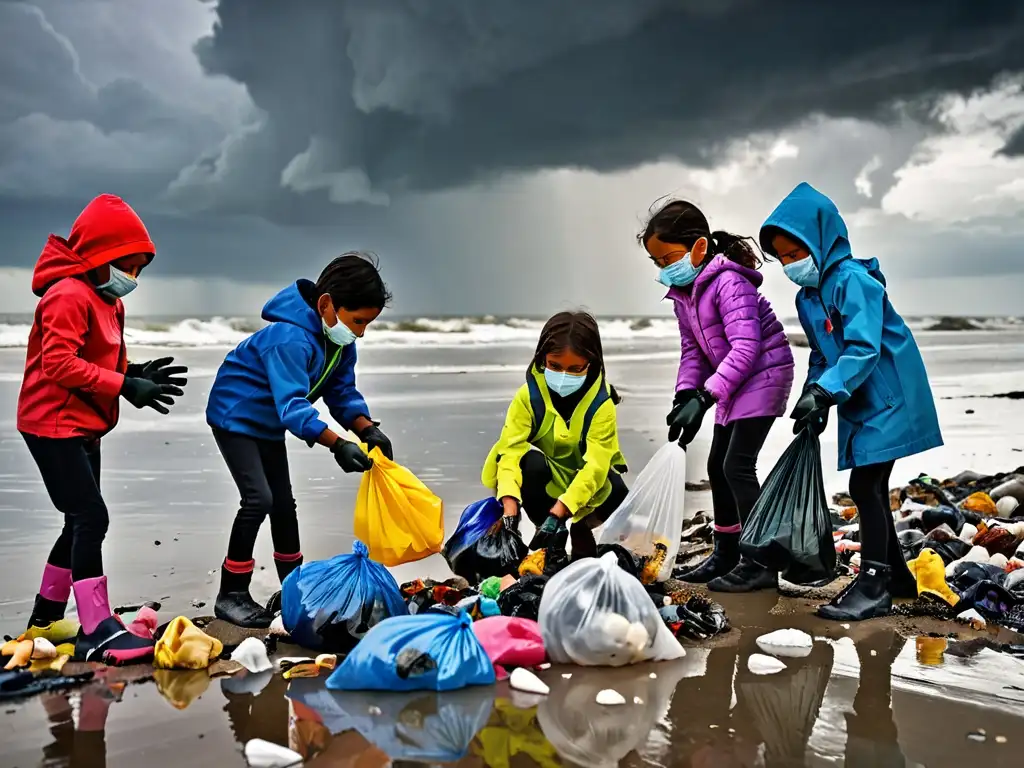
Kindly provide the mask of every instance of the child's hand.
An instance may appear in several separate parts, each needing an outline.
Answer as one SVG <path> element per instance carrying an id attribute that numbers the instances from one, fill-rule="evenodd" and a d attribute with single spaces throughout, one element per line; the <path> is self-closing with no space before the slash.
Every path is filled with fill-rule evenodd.
<path id="1" fill-rule="evenodd" d="M 339 467 L 346 473 L 360 473 L 368 471 L 373 467 L 373 461 L 362 449 L 359 445 L 348 440 L 338 439 L 330 449 Z"/>

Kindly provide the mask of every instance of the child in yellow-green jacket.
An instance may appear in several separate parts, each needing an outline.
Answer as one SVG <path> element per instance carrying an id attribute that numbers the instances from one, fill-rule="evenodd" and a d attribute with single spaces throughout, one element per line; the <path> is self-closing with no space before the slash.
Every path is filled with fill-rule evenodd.
<path id="1" fill-rule="evenodd" d="M 521 507 L 539 530 L 530 545 L 531 549 L 565 545 L 567 522 L 572 519 L 573 556 L 597 552 L 592 530 L 605 521 L 626 497 L 628 490 L 620 474 L 627 470 L 619 447 L 616 416 L 617 395 L 606 381 L 602 346 L 597 321 L 585 312 L 561 312 L 550 319 L 543 328 L 536 351 L 526 375 L 526 383 L 519 389 L 509 408 L 499 441 L 492 449 L 483 468 L 482 481 L 502 502 L 507 523 L 517 528 Z"/>

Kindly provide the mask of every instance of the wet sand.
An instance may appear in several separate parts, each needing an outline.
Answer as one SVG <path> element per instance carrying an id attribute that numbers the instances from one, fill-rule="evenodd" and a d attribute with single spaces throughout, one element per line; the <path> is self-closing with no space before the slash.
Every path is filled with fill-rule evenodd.
<path id="1" fill-rule="evenodd" d="M 656 667 L 615 671 L 574 669 L 568 681 L 555 668 L 542 674 L 554 691 L 535 713 L 514 708 L 504 685 L 462 701 L 421 697 L 386 708 L 402 726 L 406 747 L 393 758 L 408 759 L 409 728 L 423 722 L 432 737 L 469 742 L 465 765 L 592 763 L 671 765 L 837 765 L 911 765 L 1019 765 L 1024 691 L 1023 662 L 978 649 L 926 633 L 978 635 L 950 623 L 895 618 L 846 629 L 812 619 L 813 600 L 761 594 L 722 599 L 736 629 L 705 648 L 693 648 L 682 663 Z M 75 692 L 4 704 L 0 727 L 0 766 L 96 766 L 129 764 L 242 766 L 241 744 L 254 736 L 286 744 L 300 733 L 316 732 L 328 751 L 310 765 L 385 765 L 388 758 L 353 731 L 330 739 L 300 716 L 310 712 L 288 702 L 285 681 L 276 678 L 258 695 L 230 692 L 222 682 L 183 672 L 113 690 L 124 671 L 115 671 Z M 104 443 L 104 491 L 112 513 L 105 562 L 113 602 L 162 601 L 161 620 L 210 613 L 215 577 L 238 496 L 202 419 L 206 393 L 223 350 L 177 350 L 194 371 L 187 395 L 169 418 L 126 408 L 119 427 Z M 361 356 L 360 385 L 395 444 L 398 457 L 444 498 L 449 531 L 464 505 L 480 497 L 479 462 L 497 434 L 509 397 L 521 381 L 529 349 L 496 347 L 398 350 L 368 348 Z M 43 560 L 60 526 L 13 422 L 23 350 L 0 350 L 0 630 L 14 634 L 25 624 Z M 1020 465 L 1024 436 L 1002 435 L 1002 424 L 1019 423 L 1021 404 L 1004 400 L 939 401 L 947 447 L 898 464 L 893 481 L 903 481 L 925 470 L 941 476 L 967 467 L 992 472 Z M 667 344 L 637 343 L 608 349 L 610 377 L 627 397 L 620 410 L 621 443 L 635 475 L 662 441 L 666 393 L 671 389 L 678 353 Z M 992 333 L 929 335 L 925 355 L 939 397 L 1010 390 L 1024 377 L 1024 336 Z M 327 454 L 291 440 L 292 473 L 307 559 L 323 558 L 352 548 L 351 514 L 357 483 L 339 472 Z M 822 639 L 808 659 L 789 661 L 787 671 L 768 678 L 750 676 L 745 665 L 759 633 L 783 626 L 801 627 Z M 256 595 L 263 598 L 276 588 L 267 533 L 257 548 Z M 593 704 L 596 691 L 609 686 L 643 701 L 610 711 Z M 763 453 L 762 478 L 791 438 L 787 424 L 778 424 Z M 394 570 L 398 579 L 447 574 L 442 559 L 434 558 Z M 690 480 L 703 480 L 710 426 L 690 449 Z M 830 493 L 846 485 L 828 458 L 825 469 Z M 710 509 L 709 493 L 693 493 L 687 504 Z M 387 747 L 387 722 L 369 734 Z M 832 430 L 822 446 L 827 458 L 836 453 Z M 135 357 L 164 354 L 140 348 Z"/>

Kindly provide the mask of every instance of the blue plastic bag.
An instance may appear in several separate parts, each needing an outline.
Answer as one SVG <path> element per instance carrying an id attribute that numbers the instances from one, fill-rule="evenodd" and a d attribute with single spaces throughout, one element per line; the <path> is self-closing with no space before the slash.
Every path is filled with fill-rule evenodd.
<path id="1" fill-rule="evenodd" d="M 375 625 L 388 617 L 408 615 L 408 610 L 397 583 L 384 566 L 369 559 L 366 545 L 356 540 L 352 554 L 337 556 L 328 560 L 305 563 L 287 576 L 282 586 L 282 617 L 286 629 L 299 645 L 312 649 L 341 653 L 349 651 Z"/>
<path id="2" fill-rule="evenodd" d="M 528 553 L 528 548 L 517 529 L 517 523 L 510 526 L 506 524 L 501 503 L 492 497 L 469 505 L 463 513 L 456 531 L 445 546 L 443 553 L 454 573 L 475 585 L 492 576 L 518 575 L 518 569 L 523 559 Z"/>
<path id="3" fill-rule="evenodd" d="M 351 691 L 407 691 L 424 690 L 447 691 L 475 685 L 488 685 L 496 682 L 492 663 L 472 630 L 472 619 L 464 612 L 454 615 L 438 611 L 428 611 L 417 615 L 396 617 L 382 622 L 371 629 L 340 666 L 331 674 L 326 683 L 327 689 Z"/>
<path id="4" fill-rule="evenodd" d="M 454 532 L 443 548 L 442 553 L 450 566 L 466 550 L 474 544 L 503 516 L 503 506 L 494 496 L 479 501 L 475 502 L 466 507 Z"/>

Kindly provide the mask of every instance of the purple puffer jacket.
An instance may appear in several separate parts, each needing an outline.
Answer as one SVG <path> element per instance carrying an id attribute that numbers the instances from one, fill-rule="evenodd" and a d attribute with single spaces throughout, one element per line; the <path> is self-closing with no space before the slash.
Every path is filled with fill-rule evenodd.
<path id="1" fill-rule="evenodd" d="M 767 416 L 779 417 L 784 414 L 794 379 L 794 359 L 785 333 L 769 303 L 757 290 L 763 281 L 762 274 L 718 255 L 701 272 L 690 290 L 673 287 L 666 296 L 674 301 L 681 337 L 681 358 L 676 390 L 704 388 L 717 400 L 716 424 L 725 425 L 740 419 Z"/>

